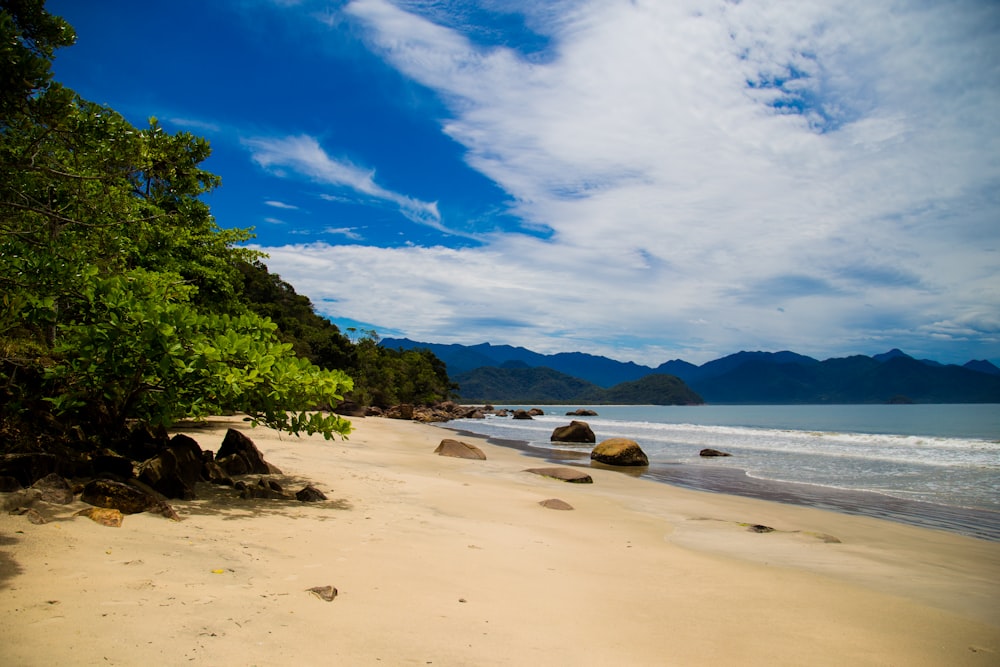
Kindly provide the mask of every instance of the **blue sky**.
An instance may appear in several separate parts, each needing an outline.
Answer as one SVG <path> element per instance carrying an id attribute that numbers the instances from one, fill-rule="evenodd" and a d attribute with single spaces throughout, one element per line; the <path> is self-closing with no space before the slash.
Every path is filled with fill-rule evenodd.
<path id="1" fill-rule="evenodd" d="M 109 105 L 138 125 L 154 115 L 168 128 L 206 136 L 214 148 L 206 167 L 224 179 L 208 200 L 220 226 L 254 228 L 268 265 L 335 322 L 428 342 L 517 344 L 545 353 L 577 350 L 654 365 L 678 357 L 698 364 L 741 350 L 792 350 L 819 358 L 884 352 L 893 347 L 947 363 L 984 357 L 1000 363 L 1000 6 L 992 2 L 855 1 L 459 0 L 234 0 L 150 2 L 50 0 L 46 6 L 76 27 L 79 43 L 56 54 L 55 77 L 88 99 Z"/>

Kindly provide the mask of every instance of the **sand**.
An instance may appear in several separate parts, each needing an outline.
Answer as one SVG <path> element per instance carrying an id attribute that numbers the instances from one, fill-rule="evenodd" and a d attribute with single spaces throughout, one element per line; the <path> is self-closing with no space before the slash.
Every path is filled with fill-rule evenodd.
<path id="1" fill-rule="evenodd" d="M 0 515 L 0 664 L 5 665 L 887 665 L 1000 665 L 1000 544 L 906 525 L 788 505 L 674 488 L 604 469 L 591 469 L 594 484 L 571 484 L 523 472 L 543 462 L 466 436 L 488 456 L 486 461 L 442 457 L 432 453 L 442 438 L 456 436 L 440 427 L 376 418 L 354 419 L 356 430 L 347 441 L 292 437 L 220 417 L 206 427 L 186 430 L 206 449 L 216 449 L 229 425 L 246 431 L 270 461 L 286 473 L 276 478 L 293 491 L 310 482 L 330 497 L 323 503 L 235 499 L 231 490 L 205 486 L 198 501 L 173 501 L 181 522 L 149 514 L 131 515 L 116 529 L 73 515 L 83 504 L 37 506 L 49 523 L 35 526 L 24 516 Z M 329 602 L 307 591 L 316 586 L 335 586 L 339 594 Z M 555 498 L 573 506 L 571 511 L 545 508 L 539 502 Z M 774 533 L 750 532 L 752 523 L 774 527 Z"/>

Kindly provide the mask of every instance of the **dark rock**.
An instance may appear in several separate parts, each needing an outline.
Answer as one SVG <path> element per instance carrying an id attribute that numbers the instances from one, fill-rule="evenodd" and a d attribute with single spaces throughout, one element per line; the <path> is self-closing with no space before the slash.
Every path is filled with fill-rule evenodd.
<path id="1" fill-rule="evenodd" d="M 362 417 L 367 416 L 367 408 L 353 401 L 343 401 L 333 409 L 334 413 L 342 416 L 357 417 Z"/>
<path id="2" fill-rule="evenodd" d="M 592 410 L 588 409 L 579 408 L 579 409 L 572 411 L 566 413 L 567 416 L 598 416 L 598 413 Z"/>
<path id="3" fill-rule="evenodd" d="M 328 602 L 332 601 L 338 594 L 338 590 L 332 586 L 317 586 L 306 590 L 315 595 L 321 599 Z"/>
<path id="4" fill-rule="evenodd" d="M 577 469 L 566 467 L 548 467 L 544 468 L 537 468 L 527 469 L 523 472 L 527 472 L 564 481 L 571 483 L 592 483 L 593 479 L 590 475 Z"/>
<path id="5" fill-rule="evenodd" d="M 223 441 L 216 455 L 217 460 L 229 474 L 271 474 L 278 469 L 268 465 L 261 453 L 251 439 L 242 433 L 234 429 L 228 429 Z M 248 473 L 236 473 L 221 461 L 232 455 L 236 455 L 244 460 Z"/>
<path id="6" fill-rule="evenodd" d="M 625 438 L 611 438 L 598 444 L 591 452 L 591 459 L 607 465 L 620 466 L 648 466 L 648 457 L 635 441 Z"/>
<path id="7" fill-rule="evenodd" d="M 485 460 L 486 457 L 482 450 L 474 445 L 453 439 L 442 439 L 440 443 L 434 452 L 442 456 L 470 459 Z"/>
<path id="8" fill-rule="evenodd" d="M 8 493 L 21 490 L 23 488 L 19 481 L 14 477 L 5 475 L 0 477 L 0 492 L 4 493 Z"/>
<path id="9" fill-rule="evenodd" d="M 529 420 L 533 419 L 532 415 L 527 411 L 522 409 L 518 409 L 513 412 L 512 419 L 519 420 Z"/>
<path id="10" fill-rule="evenodd" d="M 394 419 L 413 420 L 413 413 L 414 409 L 412 404 L 401 404 L 391 407 L 385 411 L 385 417 Z"/>
<path id="11" fill-rule="evenodd" d="M 31 488 L 36 489 L 41 493 L 39 499 L 45 502 L 64 505 L 73 502 L 74 498 L 72 490 L 68 482 L 60 476 L 54 473 L 50 473 L 33 484 Z"/>
<path id="12" fill-rule="evenodd" d="M 235 476 L 246 475 L 251 472 L 245 459 L 236 454 L 217 458 L 216 463 L 226 474 Z"/>
<path id="13" fill-rule="evenodd" d="M 266 481 L 261 477 L 255 485 L 244 485 L 239 496 L 243 499 L 267 499 L 288 500 L 289 498 L 283 492 L 279 484 L 271 480 Z"/>
<path id="14" fill-rule="evenodd" d="M 546 508 L 556 510 L 563 510 L 565 511 L 574 509 L 572 505 L 560 499 L 553 498 L 551 499 L 547 499 L 539 502 L 540 505 Z"/>
<path id="15" fill-rule="evenodd" d="M 228 486 L 233 486 L 234 482 L 232 478 L 228 476 L 219 463 L 214 461 L 203 462 L 202 473 L 202 477 L 207 481 L 213 484 Z"/>
<path id="16" fill-rule="evenodd" d="M 195 499 L 195 484 L 202 480 L 203 461 L 202 450 L 196 441 L 186 435 L 178 434 L 173 437 L 165 449 L 140 465 L 138 479 L 168 498 Z"/>
<path id="17" fill-rule="evenodd" d="M 109 476 L 120 481 L 126 480 L 135 476 L 134 466 L 132 461 L 127 458 L 110 454 L 103 454 L 92 457 L 92 464 L 93 476 Z"/>
<path id="18" fill-rule="evenodd" d="M 34 482 L 51 473 L 58 472 L 57 458 L 53 454 L 43 453 L 16 453 L 14 454 L 6 454 L 0 457 L 0 475 L 15 478 L 22 487 L 30 487 Z"/>
<path id="19" fill-rule="evenodd" d="M 147 511 L 162 512 L 163 501 L 131 485 L 105 479 L 95 479 L 85 485 L 81 498 L 83 502 L 99 507 L 118 510 L 124 514 L 133 514 Z"/>
<path id="20" fill-rule="evenodd" d="M 705 448 L 700 451 L 699 454 L 702 457 L 726 457 L 733 456 L 729 453 L 710 448 Z"/>
<path id="21" fill-rule="evenodd" d="M 327 500 L 327 496 L 312 485 L 308 485 L 294 494 L 296 499 L 302 502 L 317 502 Z"/>
<path id="22" fill-rule="evenodd" d="M 587 422 L 573 420 L 569 425 L 556 427 L 553 432 L 550 439 L 551 441 L 560 442 L 585 443 L 595 443 L 597 438 Z"/>
<path id="23" fill-rule="evenodd" d="M 748 526 L 748 531 L 756 533 L 768 533 L 776 531 L 774 528 L 764 525 L 756 524 Z"/>

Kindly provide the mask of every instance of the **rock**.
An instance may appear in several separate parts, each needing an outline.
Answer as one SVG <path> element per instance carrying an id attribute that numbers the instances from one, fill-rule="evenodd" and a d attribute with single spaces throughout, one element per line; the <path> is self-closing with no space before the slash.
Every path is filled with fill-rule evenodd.
<path id="1" fill-rule="evenodd" d="M 565 511 L 574 509 L 572 505 L 560 499 L 553 498 L 551 499 L 547 499 L 539 502 L 540 505 L 546 508 L 556 510 L 563 510 Z"/>
<path id="2" fill-rule="evenodd" d="M 135 476 L 134 466 L 132 461 L 127 458 L 111 454 L 95 455 L 91 461 L 93 476 L 104 477 L 110 476 L 118 481 L 124 481 Z"/>
<path id="3" fill-rule="evenodd" d="M 35 525 L 43 525 L 49 522 L 36 510 L 31 508 L 26 510 L 25 515 L 29 522 Z"/>
<path id="4" fill-rule="evenodd" d="M 121 527 L 123 520 L 123 515 L 121 511 L 114 509 L 95 507 L 80 510 L 73 515 L 76 516 L 85 516 L 102 525 L 110 527 Z"/>
<path id="5" fill-rule="evenodd" d="M 230 486 L 234 486 L 234 480 L 228 476 L 218 462 L 212 460 L 203 463 L 202 472 L 202 477 L 212 484 Z"/>
<path id="6" fill-rule="evenodd" d="M 295 494 L 296 499 L 302 502 L 317 502 L 327 500 L 327 496 L 312 485 L 307 485 Z"/>
<path id="7" fill-rule="evenodd" d="M 512 419 L 519 420 L 529 420 L 533 419 L 532 415 L 527 411 L 522 409 L 518 409 L 513 411 Z"/>
<path id="8" fill-rule="evenodd" d="M 592 483 L 593 479 L 590 475 L 577 469 L 566 467 L 548 467 L 544 468 L 537 468 L 527 469 L 523 472 L 527 472 L 564 481 L 571 483 Z"/>
<path id="9" fill-rule="evenodd" d="M 332 601 L 338 594 L 338 591 L 335 587 L 327 585 L 329 586 L 319 586 L 313 587 L 307 590 L 321 599 L 328 602 Z"/>
<path id="10" fill-rule="evenodd" d="M 217 458 L 216 463 L 223 471 L 226 475 L 238 476 L 250 474 L 251 472 L 245 459 L 237 454 L 231 454 L 231 455 Z"/>
<path id="11" fill-rule="evenodd" d="M 532 409 L 528 410 L 528 414 L 532 415 L 533 416 L 541 416 L 545 414 L 544 410 L 539 408 L 530 408 Z"/>
<path id="12" fill-rule="evenodd" d="M 14 477 L 5 475 L 0 477 L 0 492 L 5 493 L 9 493 L 21 490 L 23 488 L 19 481 Z"/>
<path id="13" fill-rule="evenodd" d="M 500 417 L 508 417 L 510 414 L 508 410 L 504 409 L 501 409 L 494 412 L 495 416 Z"/>
<path id="14" fill-rule="evenodd" d="M 65 479 L 55 473 L 51 473 L 33 484 L 31 488 L 36 489 L 41 493 L 39 499 L 45 502 L 64 505 L 73 502 L 74 498 L 71 487 Z"/>
<path id="15" fill-rule="evenodd" d="M 635 441 L 625 438 L 611 438 L 598 444 L 591 452 L 591 459 L 607 465 L 620 466 L 648 466 L 648 457 Z"/>
<path id="16" fill-rule="evenodd" d="M 80 499 L 84 502 L 99 507 L 118 510 L 123 514 L 133 514 L 148 511 L 162 511 L 162 500 L 128 484 L 106 479 L 95 479 L 85 485 Z"/>
<path id="17" fill-rule="evenodd" d="M 748 526 L 748 531 L 756 533 L 768 533 L 776 531 L 774 528 L 764 525 L 756 524 Z"/>
<path id="18" fill-rule="evenodd" d="M 342 416 L 357 417 L 362 417 L 367 416 L 367 408 L 353 401 L 342 401 L 333 410 L 334 413 Z"/>
<path id="19" fill-rule="evenodd" d="M 572 411 L 566 413 L 567 416 L 598 416 L 598 413 L 592 410 L 588 409 L 579 408 L 578 410 Z"/>
<path id="20" fill-rule="evenodd" d="M 474 445 L 453 439 L 443 439 L 434 451 L 441 456 L 445 456 L 468 459 L 485 460 L 486 457 L 482 450 Z"/>
<path id="21" fill-rule="evenodd" d="M 15 478 L 23 488 L 30 487 L 34 482 L 51 473 L 58 472 L 57 459 L 53 454 L 41 453 L 16 453 L 14 454 L 6 454 L 0 457 L 0 475 Z"/>
<path id="22" fill-rule="evenodd" d="M 413 404 L 401 404 L 391 407 L 385 411 L 385 415 L 387 418 L 408 420 L 413 420 Z"/>
<path id="23" fill-rule="evenodd" d="M 597 438 L 587 422 L 573 420 L 569 425 L 556 427 L 551 436 L 550 440 L 558 442 L 586 443 L 595 443 Z"/>
<path id="24" fill-rule="evenodd" d="M 195 440 L 183 434 L 178 434 L 173 437 L 162 451 L 140 465 L 138 479 L 168 498 L 195 499 L 195 484 L 202 480 L 202 474 L 204 459 L 201 448 Z"/>
<path id="25" fill-rule="evenodd" d="M 243 499 L 268 499 L 287 500 L 290 498 L 285 495 L 280 485 L 272 480 L 265 480 L 260 477 L 256 485 L 244 485 L 239 496 Z"/>
<path id="26" fill-rule="evenodd" d="M 700 451 L 699 454 L 702 457 L 726 457 L 733 456 L 729 453 L 710 448 L 705 448 Z"/>
<path id="27" fill-rule="evenodd" d="M 216 459 L 226 472 L 231 475 L 242 474 L 280 474 L 279 470 L 265 461 L 261 453 L 251 439 L 242 433 L 234 429 L 228 429 L 221 446 L 216 455 Z M 232 455 L 236 455 L 243 460 L 247 473 L 235 472 L 223 461 Z"/>

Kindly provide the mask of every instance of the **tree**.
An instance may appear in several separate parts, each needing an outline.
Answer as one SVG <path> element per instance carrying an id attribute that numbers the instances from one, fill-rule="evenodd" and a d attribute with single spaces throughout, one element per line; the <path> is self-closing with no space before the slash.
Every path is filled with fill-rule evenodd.
<path id="1" fill-rule="evenodd" d="M 200 196 L 220 184 L 218 177 L 200 168 L 210 152 L 208 142 L 185 133 L 169 134 L 152 118 L 148 128 L 139 131 L 113 110 L 88 102 L 51 80 L 50 65 L 55 49 L 73 43 L 73 30 L 62 20 L 47 13 L 39 0 L 0 1 L 0 111 L 0 295 L 0 430 L 25 442 L 74 436 L 78 445 L 113 444 L 134 423 L 165 427 L 180 419 L 231 410 L 245 411 L 253 421 L 296 433 L 348 434 L 351 425 L 335 415 L 319 415 L 313 409 L 333 406 L 353 384 L 343 371 L 320 368 L 294 355 L 291 345 L 279 339 L 276 325 L 241 304 L 242 277 L 237 267 L 255 260 L 258 255 L 235 245 L 251 237 L 249 230 L 220 230 Z"/>

